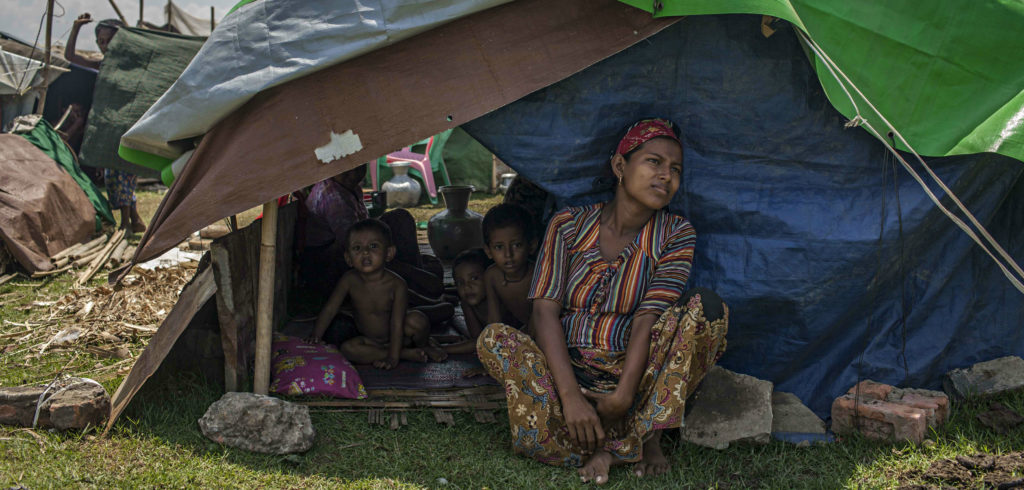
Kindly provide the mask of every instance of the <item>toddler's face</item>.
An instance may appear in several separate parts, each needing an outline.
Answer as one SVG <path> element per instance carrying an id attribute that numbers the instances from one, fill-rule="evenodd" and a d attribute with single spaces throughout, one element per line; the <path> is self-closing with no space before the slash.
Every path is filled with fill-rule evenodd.
<path id="1" fill-rule="evenodd" d="M 354 232 L 350 235 L 347 249 L 345 255 L 348 264 L 360 272 L 371 272 L 383 268 L 389 257 L 389 249 L 380 233 L 373 230 L 363 230 Z"/>
<path id="2" fill-rule="evenodd" d="M 489 244 L 484 247 L 488 255 L 506 275 L 510 274 L 519 275 L 528 263 L 529 245 L 524 239 L 523 232 L 519 227 L 510 226 L 496 229 L 491 232 Z"/>
<path id="3" fill-rule="evenodd" d="M 483 279 L 484 273 L 484 269 L 477 264 L 473 263 L 462 263 L 453 270 L 453 276 L 458 295 L 462 301 L 471 306 L 476 306 L 482 303 L 486 298 L 486 293 Z"/>

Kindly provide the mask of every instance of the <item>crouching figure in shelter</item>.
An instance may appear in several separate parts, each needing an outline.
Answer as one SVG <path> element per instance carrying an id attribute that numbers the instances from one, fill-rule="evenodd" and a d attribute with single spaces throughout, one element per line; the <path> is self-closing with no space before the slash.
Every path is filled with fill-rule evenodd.
<path id="1" fill-rule="evenodd" d="M 680 427 L 686 399 L 725 350 L 729 311 L 719 297 L 709 290 L 692 290 L 683 295 L 694 253 L 695 231 L 687 220 L 664 210 L 680 185 L 683 159 L 682 145 L 670 121 L 650 119 L 637 122 L 627 130 L 610 161 L 617 181 L 614 198 L 609 202 L 565 209 L 554 216 L 548 226 L 528 296 L 533 299 L 532 321 L 537 342 L 522 332 L 502 324 L 489 324 L 477 341 L 478 354 L 488 372 L 505 386 L 514 451 L 546 463 L 577 467 L 583 482 L 607 483 L 610 466 L 636 462 L 633 471 L 637 476 L 665 473 L 670 466 L 660 447 L 661 430 Z"/>
<path id="2" fill-rule="evenodd" d="M 319 342 L 346 298 L 350 298 L 354 309 L 358 335 L 341 343 L 340 350 L 349 361 L 359 364 L 373 364 L 376 368 L 391 369 L 401 360 L 423 362 L 444 360 L 448 353 L 431 343 L 429 317 L 421 311 L 408 308 L 408 289 L 404 280 L 393 272 L 385 268 L 385 263 L 395 255 L 389 226 L 373 218 L 357 222 L 349 228 L 345 258 L 351 269 L 342 276 L 317 319 L 310 341 Z"/>

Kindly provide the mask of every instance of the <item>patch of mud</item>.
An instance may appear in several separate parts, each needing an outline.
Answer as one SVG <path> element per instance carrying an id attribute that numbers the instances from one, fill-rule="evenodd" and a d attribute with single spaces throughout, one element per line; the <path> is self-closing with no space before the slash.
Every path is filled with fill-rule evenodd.
<path id="1" fill-rule="evenodd" d="M 905 483 L 899 486 L 900 490 L 951 488 L 967 488 L 1024 489 L 1024 451 L 1000 455 L 981 453 L 970 456 L 959 456 L 953 459 L 946 459 L 933 462 L 924 472 L 912 472 L 907 475 L 906 479 L 921 481 L 921 483 Z"/>

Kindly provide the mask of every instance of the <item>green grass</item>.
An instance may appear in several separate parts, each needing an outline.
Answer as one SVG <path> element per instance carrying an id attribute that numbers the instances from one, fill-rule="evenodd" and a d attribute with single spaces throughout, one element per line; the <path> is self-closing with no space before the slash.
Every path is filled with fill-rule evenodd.
<path id="1" fill-rule="evenodd" d="M 573 470 L 546 466 L 512 454 L 507 419 L 500 413 L 496 424 L 478 424 L 469 413 L 457 413 L 455 427 L 440 426 L 429 411 L 409 412 L 409 425 L 394 431 L 382 426 L 368 426 L 366 414 L 312 411 L 317 440 L 309 453 L 287 457 L 256 454 L 221 446 L 203 438 L 196 421 L 219 396 L 218 390 L 186 372 L 169 381 L 149 383 L 104 439 L 96 431 L 66 432 L 0 427 L 0 487 L 54 488 L 58 487 L 119 488 L 151 487 L 246 488 L 581 488 Z M 765 445 L 738 445 L 719 451 L 698 447 L 671 437 L 664 441 L 674 470 L 658 478 L 637 480 L 623 467 L 612 469 L 610 488 L 893 488 L 907 484 L 943 485 L 920 476 L 933 461 L 981 452 L 996 454 L 1024 451 L 1024 427 L 1008 435 L 999 435 L 981 425 L 975 416 L 987 408 L 987 402 L 954 403 L 950 423 L 931 434 L 929 444 L 881 443 L 853 437 L 834 444 L 801 448 L 775 441 Z M 57 373 L 86 374 L 118 361 L 71 348 L 34 357 L 36 338 L 13 344 L 21 335 L 4 337 L 48 316 L 48 307 L 31 307 L 32 301 L 56 301 L 71 289 L 72 276 L 67 274 L 44 280 L 16 279 L 0 288 L 0 386 L 47 382 Z M 1024 392 L 999 397 L 1000 402 L 1019 413 L 1024 413 Z M 102 382 L 112 394 L 124 376 L 107 370 Z M 501 199 L 480 194 L 470 205 L 484 210 Z M 421 221 L 442 208 L 423 206 L 410 211 Z M 142 192 L 139 199 L 155 210 L 158 193 Z M 145 339 L 133 339 L 129 349 L 136 356 L 144 346 Z M 90 286 L 101 284 L 103 279 L 94 279 Z"/>

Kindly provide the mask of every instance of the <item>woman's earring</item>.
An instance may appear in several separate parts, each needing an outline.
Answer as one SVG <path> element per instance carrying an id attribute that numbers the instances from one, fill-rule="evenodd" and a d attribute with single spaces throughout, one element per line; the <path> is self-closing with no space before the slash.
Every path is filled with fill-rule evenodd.
<path id="1" fill-rule="evenodd" d="M 622 177 L 621 173 L 618 177 L 618 185 L 621 186 L 622 184 Z"/>

